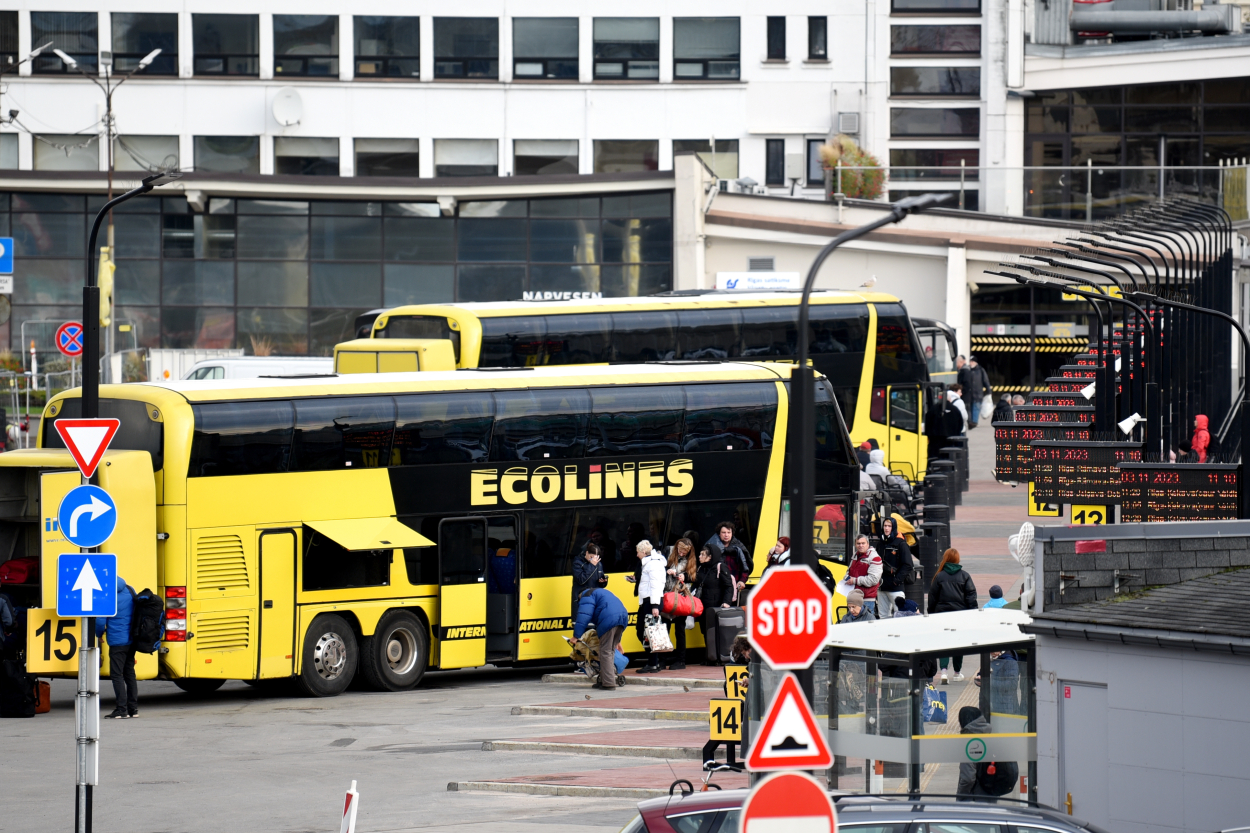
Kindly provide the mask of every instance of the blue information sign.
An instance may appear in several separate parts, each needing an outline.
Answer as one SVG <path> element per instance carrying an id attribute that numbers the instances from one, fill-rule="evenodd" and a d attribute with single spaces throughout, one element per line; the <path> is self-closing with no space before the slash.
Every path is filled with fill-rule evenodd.
<path id="1" fill-rule="evenodd" d="M 58 555 L 57 567 L 57 590 L 56 605 L 57 615 L 63 617 L 79 617 L 84 616 L 111 617 L 116 615 L 117 599 L 116 579 L 117 575 L 117 558 L 115 554 L 95 553 L 70 553 Z"/>
<path id="2" fill-rule="evenodd" d="M 61 531 L 72 545 L 87 549 L 98 546 L 113 534 L 117 524 L 117 513 L 114 501 L 104 489 L 90 485 L 81 485 L 71 490 L 62 500 L 58 512 L 58 522 Z"/>
<path id="3" fill-rule="evenodd" d="M 14 270 L 14 242 L 12 237 L 0 237 L 0 274 L 9 275 L 13 274 Z"/>

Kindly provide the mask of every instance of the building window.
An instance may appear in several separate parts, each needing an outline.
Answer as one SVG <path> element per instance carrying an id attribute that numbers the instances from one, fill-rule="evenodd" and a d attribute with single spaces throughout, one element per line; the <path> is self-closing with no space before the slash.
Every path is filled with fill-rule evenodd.
<path id="1" fill-rule="evenodd" d="M 178 24 L 177 13 L 112 13 L 111 18 L 114 71 L 120 73 L 136 70 L 141 59 L 157 49 L 162 51 L 144 71 L 145 75 L 178 75 Z"/>
<path id="2" fill-rule="evenodd" d="M 828 59 L 828 51 L 827 26 L 828 18 L 824 16 L 813 16 L 808 18 L 808 60 L 818 60 L 823 61 Z"/>
<path id="3" fill-rule="evenodd" d="M 673 22 L 674 80 L 737 80 L 740 75 L 740 18 L 674 18 Z"/>
<path id="4" fill-rule="evenodd" d="M 579 170 L 579 146 L 577 140 L 515 140 L 514 145 L 514 175 L 540 175 L 577 174 Z"/>
<path id="5" fill-rule="evenodd" d="M 195 75 L 259 76 L 259 15 L 237 14 L 197 14 L 192 14 L 194 60 L 193 67 Z"/>
<path id="6" fill-rule="evenodd" d="M 981 9 L 980 0 L 892 0 L 891 11 L 895 13 L 940 14 L 979 14 Z"/>
<path id="7" fill-rule="evenodd" d="M 766 139 L 766 157 L 765 184 L 771 186 L 785 186 L 785 139 Z"/>
<path id="8" fill-rule="evenodd" d="M 513 18 L 513 33 L 514 79 L 578 79 L 578 18 Z"/>
<path id="9" fill-rule="evenodd" d="M 711 140 L 673 140 L 673 154 L 681 152 L 695 152 L 698 156 L 714 173 L 720 179 L 736 180 L 739 175 L 739 167 L 738 140 L 716 140 L 714 149 Z"/>
<path id="10" fill-rule="evenodd" d="M 981 25 L 952 25 L 948 26 L 926 25 L 896 25 L 891 27 L 891 53 L 897 55 L 948 54 L 980 55 L 981 32 Z"/>
<path id="11" fill-rule="evenodd" d="M 194 168 L 196 172 L 206 172 L 259 174 L 259 136 L 195 136 L 193 141 L 194 147 Z"/>
<path id="12" fill-rule="evenodd" d="M 595 140 L 594 145 L 594 173 L 601 173 L 652 171 L 658 170 L 658 141 L 646 140 Z"/>
<path id="13" fill-rule="evenodd" d="M 807 139 L 806 144 L 806 155 L 807 187 L 824 187 L 824 165 L 819 152 L 820 147 L 826 143 L 824 139 Z"/>
<path id="14" fill-rule="evenodd" d="M 275 173 L 284 175 L 339 176 L 339 140 L 334 138 L 285 137 L 279 136 L 274 139 Z"/>
<path id="15" fill-rule="evenodd" d="M 782 16 L 768 16 L 767 21 L 767 60 L 786 60 L 786 18 Z"/>
<path id="16" fill-rule="evenodd" d="M 896 66 L 890 68 L 890 94 L 897 96 L 931 97 L 948 96 L 980 96 L 980 67 L 932 67 Z"/>
<path id="17" fill-rule="evenodd" d="M 16 134 L 12 133 L 0 134 L 0 169 L 7 170 L 16 170 L 18 167 L 18 138 Z"/>
<path id="18" fill-rule="evenodd" d="M 419 139 L 392 139 L 356 138 L 355 143 L 355 176 L 366 176 L 419 177 Z"/>
<path id="19" fill-rule="evenodd" d="M 434 18 L 435 36 L 435 77 L 447 79 L 497 79 L 499 46 L 498 18 Z"/>
<path id="20" fill-rule="evenodd" d="M 33 166 L 35 170 L 56 171 L 100 171 L 100 152 L 97 136 L 80 134 L 42 134 L 33 136 Z"/>
<path id="21" fill-rule="evenodd" d="M 498 145 L 495 139 L 434 139 L 434 152 L 435 177 L 498 176 Z"/>
<path id="22" fill-rule="evenodd" d="M 594 79 L 656 80 L 659 76 L 659 18 L 595 18 L 593 30 L 594 44 Z"/>
<path id="23" fill-rule="evenodd" d="M 0 66 L 7 68 L 17 61 L 19 49 L 18 24 L 18 13 L 14 11 L 0 11 Z M 33 47 L 39 46 L 39 43 L 33 43 Z"/>
<path id="24" fill-rule="evenodd" d="M 890 180 L 914 179 L 919 180 L 937 180 L 958 179 L 961 173 L 960 162 L 964 163 L 964 175 L 966 179 L 978 179 L 979 150 L 974 148 L 962 148 L 958 149 L 891 149 L 890 154 Z"/>
<path id="25" fill-rule="evenodd" d="M 969 108 L 891 108 L 890 115 L 891 135 L 898 138 L 953 136 L 979 138 L 980 109 L 976 107 Z"/>
<path id="26" fill-rule="evenodd" d="M 355 16 L 353 20 L 355 51 L 355 76 L 360 77 L 387 77 L 416 79 L 420 77 L 420 60 L 419 17 Z"/>
<path id="27" fill-rule="evenodd" d="M 31 12 L 31 42 L 34 47 L 51 41 L 54 47 L 70 55 L 84 71 L 94 73 L 98 66 L 98 13 L 48 12 Z M 32 72 L 39 74 L 61 74 L 73 71 L 49 50 L 32 61 Z"/>
<path id="28" fill-rule="evenodd" d="M 179 170 L 179 142 L 177 136 L 143 136 L 123 135 L 115 138 L 113 153 L 115 171 L 143 172 L 174 171 Z"/>
<path id="29" fill-rule="evenodd" d="M 337 15 L 273 15 L 274 44 L 274 76 L 288 77 L 292 76 L 339 77 L 339 36 Z"/>

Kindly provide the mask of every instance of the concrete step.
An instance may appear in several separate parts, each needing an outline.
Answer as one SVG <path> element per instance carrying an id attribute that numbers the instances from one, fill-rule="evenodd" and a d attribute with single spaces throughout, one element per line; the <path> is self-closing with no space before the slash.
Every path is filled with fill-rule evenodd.
<path id="1" fill-rule="evenodd" d="M 701 788 L 703 775 L 700 762 L 677 760 L 599 770 L 580 770 L 572 773 L 540 774 L 508 778 L 467 781 L 454 781 L 448 784 L 448 791 L 482 791 L 539 795 L 553 795 L 641 799 L 669 795 L 670 786 L 677 777 L 688 780 L 697 790 Z M 747 784 L 747 773 L 717 773 L 712 781 L 726 790 L 745 788 Z"/>
<path id="2" fill-rule="evenodd" d="M 686 677 L 677 677 L 653 675 L 632 675 L 621 675 L 627 685 L 634 686 L 661 687 L 682 687 L 688 690 L 702 689 L 711 690 L 723 690 L 723 681 L 718 679 L 705 679 Z M 542 682 L 588 689 L 592 684 L 590 678 L 581 673 L 561 673 L 559 674 L 547 674 L 542 677 Z M 678 674 L 682 672 L 671 672 Z"/>
<path id="3" fill-rule="evenodd" d="M 583 717 L 595 717 L 611 719 L 666 720 L 698 721 L 705 723 L 708 719 L 708 710 L 697 711 L 674 709 L 661 709 L 566 706 L 555 705 L 551 706 L 514 706 L 511 711 L 511 715 L 537 715 Z"/>

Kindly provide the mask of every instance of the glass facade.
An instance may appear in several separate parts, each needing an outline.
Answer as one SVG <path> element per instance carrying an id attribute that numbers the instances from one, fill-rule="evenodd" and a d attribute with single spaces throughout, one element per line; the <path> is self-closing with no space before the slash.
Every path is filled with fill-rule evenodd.
<path id="1" fill-rule="evenodd" d="M 330 355 L 335 343 L 351 338 L 355 316 L 374 307 L 426 302 L 516 300 L 531 292 L 600 292 L 607 296 L 645 295 L 672 289 L 672 194 L 665 192 L 460 203 L 456 217 L 443 216 L 435 202 L 306 201 L 211 198 L 197 214 L 183 197 L 140 197 L 114 211 L 117 264 L 114 321 L 131 328 L 118 334 L 118 349 L 133 347 L 212 348 L 240 347 L 251 353 Z M 81 318 L 81 289 L 85 276 L 84 252 L 89 223 L 105 200 L 100 195 L 0 193 L 0 236 L 13 235 L 17 264 L 11 319 L 0 327 L 0 335 L 18 354 L 34 338 L 42 362 L 58 357 L 51 339 L 57 324 Z"/>
<path id="2" fill-rule="evenodd" d="M 1092 192 L 1092 211 L 1094 220 L 1117 215 L 1138 203 L 1157 200 L 1161 189 L 1166 196 L 1189 196 L 1214 201 L 1219 189 L 1218 171 L 1175 170 L 1172 166 L 1215 166 L 1222 161 L 1250 156 L 1250 77 L 1189 82 L 1040 92 L 1026 103 L 1025 166 L 1080 167 L 1092 162 L 1092 174 L 1038 171 L 1026 172 L 1025 209 L 1030 216 L 1085 220 L 1087 190 Z M 1099 166 L 1147 166 L 1155 170 L 1137 171 L 1100 170 Z"/>
<path id="3" fill-rule="evenodd" d="M 1073 353 L 1081 351 L 1087 346 L 1091 331 L 1097 320 L 1086 301 L 1077 299 L 1064 301 L 1061 291 L 1044 287 L 982 284 L 971 298 L 971 348 L 980 366 L 985 367 L 995 394 L 1044 389 L 1046 378 L 1056 375 L 1060 366 L 1069 362 Z"/>

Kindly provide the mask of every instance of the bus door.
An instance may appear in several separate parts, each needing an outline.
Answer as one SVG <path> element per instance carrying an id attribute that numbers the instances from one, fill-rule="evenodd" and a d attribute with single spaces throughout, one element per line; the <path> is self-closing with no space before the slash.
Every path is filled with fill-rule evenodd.
<path id="1" fill-rule="evenodd" d="M 260 579 L 259 646 L 256 679 L 291 677 L 294 673 L 294 656 L 296 617 L 295 609 L 298 538 L 295 529 L 263 529 L 258 535 L 259 569 Z"/>
<path id="2" fill-rule="evenodd" d="M 439 642 L 439 667 L 444 669 L 482 666 L 486 663 L 487 616 L 488 520 L 483 517 L 446 518 L 440 522 L 438 534 L 440 601 L 439 625 L 437 631 Z"/>
<path id="3" fill-rule="evenodd" d="M 888 388 L 888 409 L 889 449 L 886 466 L 893 472 L 901 473 L 910 480 L 917 480 L 923 472 L 925 459 L 921 386 L 917 384 L 904 385 L 893 385 Z"/>
<path id="4" fill-rule="evenodd" d="M 519 554 L 518 521 L 515 515 L 488 517 L 487 566 L 486 650 L 490 659 L 515 658 L 518 623 L 518 568 Z"/>

